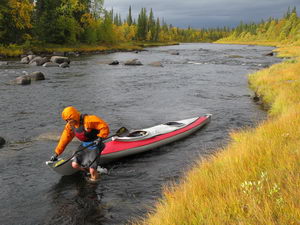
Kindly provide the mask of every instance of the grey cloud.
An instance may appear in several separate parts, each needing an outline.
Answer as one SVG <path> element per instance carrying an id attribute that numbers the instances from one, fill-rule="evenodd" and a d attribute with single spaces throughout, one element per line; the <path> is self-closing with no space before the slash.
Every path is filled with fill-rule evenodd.
<path id="1" fill-rule="evenodd" d="M 140 10 L 143 7 L 147 8 L 148 12 L 153 7 L 154 15 L 156 17 L 163 18 L 170 24 L 181 27 L 186 27 L 190 25 L 196 28 L 223 26 L 236 26 L 241 20 L 247 22 L 258 22 L 262 19 L 266 19 L 270 17 L 280 18 L 286 12 L 288 7 L 296 6 L 300 9 L 300 0 L 184 0 L 141 0 L 137 1 L 127 0 L 105 0 L 105 8 L 112 8 L 113 6 L 115 12 L 121 13 L 123 19 L 127 17 L 129 5 L 132 5 L 132 12 L 134 17 L 137 17 Z"/>

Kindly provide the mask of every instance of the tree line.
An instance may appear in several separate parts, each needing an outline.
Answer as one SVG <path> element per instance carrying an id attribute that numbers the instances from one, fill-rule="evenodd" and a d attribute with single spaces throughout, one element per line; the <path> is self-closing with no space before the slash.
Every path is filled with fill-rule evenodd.
<path id="1" fill-rule="evenodd" d="M 298 17 L 296 7 L 292 9 L 289 7 L 287 11 L 281 19 L 270 18 L 266 21 L 263 20 L 259 23 L 252 23 L 246 24 L 242 22 L 235 28 L 229 36 L 222 40 L 245 41 L 254 41 L 277 42 L 295 42 L 300 41 L 300 18 Z"/>
<path id="2" fill-rule="evenodd" d="M 72 44 L 76 43 L 95 44 L 114 44 L 122 42 L 140 41 L 157 42 L 168 42 L 172 41 L 185 42 L 211 42 L 228 36 L 232 30 L 226 27 L 214 29 L 204 29 L 200 30 L 191 28 L 183 29 L 167 24 L 164 19 L 156 18 L 152 9 L 148 12 L 146 8 L 142 8 L 137 18 L 132 18 L 131 5 L 129 8 L 127 17 L 123 20 L 120 14 L 116 13 L 112 10 L 107 10 L 103 8 L 103 0 L 1 0 L 0 5 L 0 45 L 17 44 L 52 43 L 57 44 Z"/>

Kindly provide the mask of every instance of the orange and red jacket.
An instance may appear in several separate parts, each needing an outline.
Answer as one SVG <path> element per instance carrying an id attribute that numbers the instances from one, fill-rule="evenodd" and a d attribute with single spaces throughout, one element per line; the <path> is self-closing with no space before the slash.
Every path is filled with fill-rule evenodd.
<path id="1" fill-rule="evenodd" d="M 98 137 L 104 138 L 108 137 L 110 131 L 108 126 L 106 122 L 100 118 L 94 115 L 86 115 L 84 116 L 83 125 L 84 129 L 87 130 L 94 129 L 99 130 Z M 75 135 L 74 131 L 72 127 L 68 122 L 65 126 L 57 146 L 54 152 L 58 155 L 62 154 L 68 144 L 71 142 Z M 80 114 L 76 109 L 72 107 L 68 107 L 63 111 L 62 116 L 64 120 L 72 119 L 76 121 L 75 128 L 78 128 L 80 125 Z"/>

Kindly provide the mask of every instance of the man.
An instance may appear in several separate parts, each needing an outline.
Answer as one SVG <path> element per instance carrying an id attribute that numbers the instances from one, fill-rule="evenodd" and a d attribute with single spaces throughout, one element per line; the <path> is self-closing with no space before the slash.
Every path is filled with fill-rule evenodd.
<path id="1" fill-rule="evenodd" d="M 55 155 L 51 157 L 51 161 L 56 161 L 58 156 L 63 153 L 66 147 L 71 141 L 75 136 L 82 142 L 78 149 L 84 148 L 89 145 L 96 140 L 97 144 L 91 146 L 86 149 L 79 152 L 73 157 L 72 162 L 72 167 L 79 170 L 86 171 L 90 171 L 90 181 L 96 181 L 99 179 L 99 175 L 97 171 L 98 162 L 100 158 L 101 151 L 103 150 L 105 146 L 102 141 L 102 138 L 106 138 L 109 134 L 109 128 L 106 122 L 100 118 L 94 115 L 81 114 L 75 107 L 69 106 L 64 109 L 62 113 L 62 119 L 67 122 L 61 136 L 57 146 L 55 150 Z"/>

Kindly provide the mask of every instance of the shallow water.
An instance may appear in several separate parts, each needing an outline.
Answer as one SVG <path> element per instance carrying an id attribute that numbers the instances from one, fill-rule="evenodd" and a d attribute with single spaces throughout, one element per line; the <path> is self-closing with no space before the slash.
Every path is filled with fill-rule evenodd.
<path id="1" fill-rule="evenodd" d="M 106 55 L 84 56 L 72 59 L 71 67 L 67 69 L 36 67 L 21 65 L 11 60 L 7 66 L 0 66 L 0 92 L 1 100 L 0 135 L 9 142 L 0 150 L 0 203 L 0 225 L 68 224 L 123 224 L 139 216 L 143 216 L 161 194 L 161 187 L 171 181 L 177 181 L 196 159 L 211 154 L 218 148 L 227 143 L 229 130 L 253 126 L 266 117 L 266 113 L 249 98 L 252 94 L 247 85 L 247 74 L 280 61 L 278 58 L 263 56 L 273 48 L 252 46 L 204 44 L 180 44 L 182 45 L 154 48 L 138 53 L 117 53 Z M 132 130 L 148 127 L 169 121 L 189 118 L 207 113 L 213 113 L 211 124 L 188 138 L 143 154 L 128 158 L 108 165 L 109 175 L 103 175 L 100 184 L 89 184 L 79 175 L 68 177 L 61 177 L 48 169 L 45 164 L 52 154 L 64 125 L 60 117 L 61 109 L 70 105 L 77 107 L 81 112 L 98 115 L 108 122 L 113 132 L 123 125 Z M 7 85 L 11 81 L 23 72 L 41 71 L 45 73 L 47 80 L 33 83 L 28 86 Z M 138 59 L 145 65 L 137 67 L 124 66 L 122 62 L 134 58 Z M 67 147 L 66 154 L 78 146 L 78 142 L 74 141 Z M 118 60 L 122 63 L 117 66 L 106 65 L 109 60 Z M 155 67 L 148 65 L 155 61 L 160 61 L 164 67 Z M 179 52 L 179 55 L 173 55 L 174 52 Z"/>

